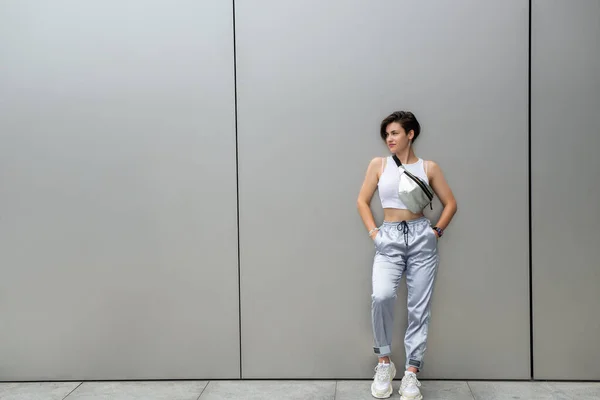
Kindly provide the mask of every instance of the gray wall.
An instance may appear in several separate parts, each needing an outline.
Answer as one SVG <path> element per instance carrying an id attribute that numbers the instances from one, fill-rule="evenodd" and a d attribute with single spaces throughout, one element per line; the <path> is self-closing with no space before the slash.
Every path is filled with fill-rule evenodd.
<path id="1" fill-rule="evenodd" d="M 435 7 L 421 1 L 347 1 L 340 8 L 321 1 L 286 3 L 276 0 L 257 0 L 236 4 L 240 185 L 240 218 L 242 365 L 244 378 L 370 377 L 373 366 L 370 299 L 373 248 L 356 210 L 356 198 L 370 158 L 387 154 L 377 130 L 381 118 L 394 109 L 412 109 L 421 120 L 424 130 L 416 145 L 420 155 L 441 164 L 460 204 L 460 211 L 440 246 L 442 262 L 435 296 L 425 377 L 518 379 L 530 376 L 527 148 L 528 2 L 519 0 L 497 2 L 494 8 L 475 0 L 436 3 Z M 405 357 L 401 338 L 406 325 L 405 290 L 403 286 L 397 310 L 396 338 L 393 349 L 399 361 Z M 510 115 L 511 130 L 505 125 Z"/>
<path id="2" fill-rule="evenodd" d="M 378 122 L 393 109 L 411 109 L 422 122 L 423 132 L 416 145 L 417 155 L 439 162 L 459 201 L 459 212 L 440 244 L 441 264 L 423 378 L 474 379 L 530 379 L 532 328 L 535 378 L 598 379 L 599 285 L 593 228 L 598 225 L 598 127 L 600 55 L 594 40 L 598 35 L 599 1 L 533 1 L 531 130 L 534 326 L 530 326 L 528 140 L 528 59 L 529 1 L 514 0 L 483 4 L 475 0 L 423 2 L 405 0 L 324 2 L 314 1 L 236 0 L 234 54 L 233 2 L 184 0 L 56 2 L 6 0 L 0 3 L 0 213 L 0 380 L 234 378 L 371 378 L 374 365 L 370 319 L 370 283 L 373 248 L 354 205 L 369 159 L 388 154 L 378 137 Z M 399 293 L 394 352 L 402 365 L 406 294 L 404 282 Z M 377 195 L 372 202 L 378 223 L 383 218 Z M 428 215 L 434 222 L 442 209 L 438 201 Z"/>
<path id="3" fill-rule="evenodd" d="M 598 118 L 600 101 L 600 0 L 583 0 L 575 2 L 565 0 L 533 1 L 532 40 L 532 225 L 534 345 L 534 376 L 539 379 L 600 379 L 600 254 L 596 232 L 600 223 L 600 157 L 600 125 Z"/>
<path id="4" fill-rule="evenodd" d="M 224 1 L 74 1 L 46 2 L 13 0 L 0 3 L 0 205 L 0 263 L 3 272 L 0 281 L 0 379 L 73 379 L 239 377 L 239 342 L 232 4 Z"/>

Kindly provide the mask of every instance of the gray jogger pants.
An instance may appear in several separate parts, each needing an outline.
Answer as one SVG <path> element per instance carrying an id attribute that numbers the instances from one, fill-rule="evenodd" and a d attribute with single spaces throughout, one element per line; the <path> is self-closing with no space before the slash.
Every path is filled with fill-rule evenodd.
<path id="1" fill-rule="evenodd" d="M 407 304 L 408 310 L 408 326 L 405 334 L 406 368 L 411 367 L 422 368 L 427 339 L 431 300 L 438 266 L 437 238 L 427 218 L 423 217 L 415 220 L 396 222 L 384 222 L 375 239 L 375 254 L 372 275 L 372 325 L 374 337 L 374 351 L 379 357 L 390 356 L 391 350 L 394 310 L 398 286 L 403 274 L 406 275 L 408 294 Z"/>

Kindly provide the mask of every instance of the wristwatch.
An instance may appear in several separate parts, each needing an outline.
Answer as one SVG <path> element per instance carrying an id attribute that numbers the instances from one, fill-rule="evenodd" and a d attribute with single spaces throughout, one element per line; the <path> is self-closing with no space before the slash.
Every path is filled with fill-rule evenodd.
<path id="1" fill-rule="evenodd" d="M 438 237 L 442 237 L 444 230 L 436 226 L 432 227 L 432 229 L 436 231 L 438 235 Z"/>

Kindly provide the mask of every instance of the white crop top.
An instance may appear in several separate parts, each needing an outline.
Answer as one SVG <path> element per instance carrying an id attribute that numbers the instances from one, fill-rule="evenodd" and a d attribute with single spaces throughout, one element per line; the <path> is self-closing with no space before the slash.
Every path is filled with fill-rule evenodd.
<path id="1" fill-rule="evenodd" d="M 385 167 L 380 177 L 378 184 L 379 197 L 383 208 L 408 209 L 399 198 L 398 191 L 400 172 L 392 156 L 388 156 L 386 160 L 381 160 L 385 163 Z M 403 164 L 403 167 L 412 174 L 420 178 L 428 184 L 430 184 L 426 173 L 424 160 L 419 158 L 416 163 L 408 164 Z"/>

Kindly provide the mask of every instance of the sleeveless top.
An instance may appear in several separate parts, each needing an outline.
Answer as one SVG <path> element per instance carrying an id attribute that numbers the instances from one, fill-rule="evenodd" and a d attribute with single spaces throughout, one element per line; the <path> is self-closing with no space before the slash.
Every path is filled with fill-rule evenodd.
<path id="1" fill-rule="evenodd" d="M 400 172 L 392 156 L 388 156 L 387 158 L 385 167 L 379 179 L 378 186 L 379 195 L 381 202 L 383 208 L 406 209 L 407 208 L 400 199 L 398 193 L 398 188 Z M 414 175 L 418 177 L 428 184 L 429 182 L 425 169 L 425 164 L 423 159 L 419 158 L 417 162 L 410 164 L 402 164 L 405 169 Z"/>

